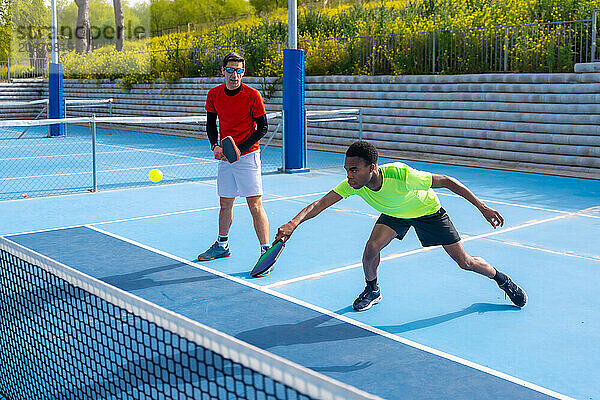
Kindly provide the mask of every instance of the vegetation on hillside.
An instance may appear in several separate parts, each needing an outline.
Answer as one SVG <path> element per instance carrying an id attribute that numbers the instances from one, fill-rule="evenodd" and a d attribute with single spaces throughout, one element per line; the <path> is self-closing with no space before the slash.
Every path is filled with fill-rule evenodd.
<path id="1" fill-rule="evenodd" d="M 345 0 L 350 2 L 336 7 L 325 8 L 316 3 L 305 5 L 299 0 L 298 23 L 299 47 L 306 49 L 306 69 L 308 74 L 423 73 L 466 73 L 489 72 L 492 68 L 476 57 L 486 39 L 481 39 L 478 32 L 443 34 L 439 32 L 486 27 L 590 19 L 594 9 L 600 7 L 600 0 L 379 0 L 368 2 Z M 154 0 L 150 7 L 124 8 L 131 21 L 156 29 L 192 21 L 200 23 L 216 18 L 235 18 L 245 15 L 250 17 L 224 24 L 201 24 L 198 31 L 173 33 L 127 43 L 123 52 L 119 54 L 109 45 L 83 56 L 64 50 L 61 57 L 67 76 L 85 78 L 124 78 L 128 81 L 162 79 L 169 81 L 186 76 L 213 76 L 219 74 L 219 62 L 224 54 L 233 50 L 242 52 L 247 59 L 248 75 L 270 76 L 281 75 L 282 51 L 287 42 L 287 9 L 279 7 L 283 0 L 208 0 L 200 2 L 193 0 Z M 509 46 L 512 70 L 526 72 L 552 72 L 570 69 L 578 53 L 588 50 L 574 47 L 568 43 L 556 43 L 556 37 L 580 34 L 569 28 L 559 27 L 545 30 L 540 34 L 521 33 Z M 92 0 L 90 19 L 100 27 L 110 23 L 110 0 Z M 433 72 L 430 60 L 415 54 L 431 52 L 432 33 L 417 34 L 417 32 L 434 32 L 437 47 L 442 49 L 436 61 L 439 65 Z M 77 16 L 73 1 L 60 0 L 61 17 L 70 22 Z M 395 38 L 392 45 L 388 38 L 335 40 L 329 38 L 359 37 L 391 34 L 413 34 Z M 452 41 L 460 40 L 464 54 L 450 56 L 443 51 L 443 46 L 453 47 Z M 504 45 L 504 37 L 498 37 L 500 48 Z"/>

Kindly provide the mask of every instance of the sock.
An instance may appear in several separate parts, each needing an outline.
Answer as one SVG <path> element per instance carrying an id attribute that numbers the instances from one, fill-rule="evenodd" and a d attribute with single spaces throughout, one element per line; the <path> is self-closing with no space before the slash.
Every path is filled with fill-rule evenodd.
<path id="1" fill-rule="evenodd" d="M 377 282 L 377 278 L 373 279 L 375 280 L 369 281 L 367 279 L 366 284 L 367 288 L 368 288 L 371 290 L 375 291 L 379 290 Z"/>
<path id="2" fill-rule="evenodd" d="M 265 253 L 271 246 L 271 245 L 267 243 L 268 244 L 265 244 L 261 245 L 261 255 Z"/>
<path id="3" fill-rule="evenodd" d="M 228 235 L 223 236 L 219 235 L 218 236 L 217 242 L 221 248 L 228 248 Z"/>
<path id="4" fill-rule="evenodd" d="M 499 271 L 497 269 L 496 271 L 496 275 L 490 279 L 492 279 L 495 280 L 499 286 L 503 285 L 506 281 L 507 280 L 507 276 Z"/>

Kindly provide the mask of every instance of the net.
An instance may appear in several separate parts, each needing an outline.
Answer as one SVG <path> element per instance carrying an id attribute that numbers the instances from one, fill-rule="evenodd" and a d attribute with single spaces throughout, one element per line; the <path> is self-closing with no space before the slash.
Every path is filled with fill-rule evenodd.
<path id="1" fill-rule="evenodd" d="M 64 98 L 64 118 L 67 118 L 71 116 L 78 117 L 87 116 L 89 117 L 100 111 L 104 108 L 108 113 L 109 118 L 113 116 L 113 98 L 97 99 L 80 99 L 76 98 L 70 99 Z M 112 123 L 109 128 L 112 132 Z M 69 134 L 68 129 L 64 133 Z M 65 126 L 67 129 L 70 125 Z"/>
<path id="2" fill-rule="evenodd" d="M 0 290 L 0 395 L 12 400 L 25 398 L 46 399 L 240 399 L 372 399 L 376 397 L 340 383 L 167 310 L 27 249 L 0 236 L 1 283 Z"/>
<path id="3" fill-rule="evenodd" d="M 205 131 L 206 116 L 145 117 L 109 116 L 97 117 L 88 115 L 54 120 L 48 119 L 0 121 L 0 200 L 151 185 L 148 174 L 151 169 L 161 169 L 163 177 L 159 184 L 216 179 L 218 162 L 210 149 Z M 338 151 L 362 136 L 362 115 L 359 109 L 307 110 L 307 138 L 310 149 Z M 284 163 L 282 147 L 282 112 L 267 113 L 271 133 L 261 143 L 261 166 L 263 174 L 275 173 L 281 170 Z M 328 151 L 313 151 L 307 159 L 310 168 L 339 168 L 343 163 L 344 154 Z M 86 100 L 74 99 L 67 102 L 71 107 L 104 106 L 113 104 L 111 99 Z M 65 135 L 51 137 L 49 126 L 58 123 L 65 124 Z M 87 109 L 81 113 L 91 112 Z"/>
<path id="4" fill-rule="evenodd" d="M 76 116 L 86 116 L 91 117 L 93 112 L 101 108 L 106 108 L 108 111 L 108 115 L 112 117 L 112 112 L 113 98 L 107 98 L 105 99 L 64 99 L 64 118 L 67 118 L 74 109 L 85 109 L 85 111 L 78 112 Z M 48 109 L 49 99 L 39 99 L 30 101 L 4 101 L 0 102 L 0 109 L 10 109 L 27 110 L 32 109 L 37 113 L 32 120 L 39 120 L 41 117 L 48 118 Z M 19 132 L 13 132 L 18 134 L 18 139 L 26 135 L 31 126 L 26 126 Z M 48 136 L 50 131 L 38 129 L 34 136 L 42 134 Z M 39 112 L 35 109 L 39 107 Z M 66 124 L 66 127 L 71 126 Z"/>
<path id="5" fill-rule="evenodd" d="M 160 169 L 164 175 L 160 184 L 214 179 L 217 174 L 218 161 L 214 159 L 204 128 L 206 115 L 192 116 L 164 117 L 83 117 L 54 120 L 22 120 L 0 121 L 0 199 L 14 199 L 18 198 L 151 185 L 148 174 L 151 169 Z M 275 172 L 281 166 L 281 149 L 273 146 L 261 154 L 263 173 Z M 59 122 L 68 126 L 67 135 L 50 136 L 48 127 Z"/>

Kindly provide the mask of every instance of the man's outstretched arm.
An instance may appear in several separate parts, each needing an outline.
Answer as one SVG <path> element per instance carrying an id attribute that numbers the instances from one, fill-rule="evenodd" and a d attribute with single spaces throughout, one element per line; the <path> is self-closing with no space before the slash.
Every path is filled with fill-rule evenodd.
<path id="1" fill-rule="evenodd" d="M 290 221 L 279 228 L 275 240 L 282 239 L 284 242 L 287 241 L 295 229 L 303 222 L 316 216 L 321 212 L 342 199 L 342 196 L 332 190 L 325 195 L 320 199 L 312 203 L 303 209 Z"/>
<path id="2" fill-rule="evenodd" d="M 503 226 L 504 220 L 498 211 L 489 207 L 469 190 L 466 186 L 456 179 L 445 175 L 432 174 L 432 188 L 446 188 L 469 201 L 471 203 L 477 208 L 491 225 L 495 228 Z"/>

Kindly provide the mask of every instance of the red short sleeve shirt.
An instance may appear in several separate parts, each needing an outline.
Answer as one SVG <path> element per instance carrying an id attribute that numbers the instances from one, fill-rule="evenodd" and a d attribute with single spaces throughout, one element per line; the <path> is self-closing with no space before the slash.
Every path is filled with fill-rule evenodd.
<path id="1" fill-rule="evenodd" d="M 206 112 L 216 113 L 219 121 L 219 132 L 221 138 L 231 136 L 238 145 L 246 140 L 256 130 L 256 124 L 254 119 L 266 114 L 266 112 L 261 94 L 257 90 L 246 85 L 242 84 L 239 92 L 233 96 L 229 96 L 225 94 L 225 83 L 212 88 L 208 91 L 205 107 Z M 259 144 L 258 142 L 243 154 L 249 153 L 259 149 Z"/>

